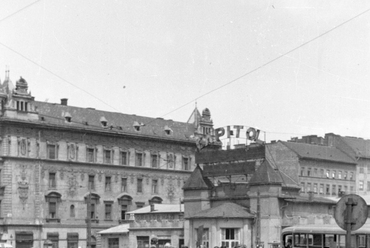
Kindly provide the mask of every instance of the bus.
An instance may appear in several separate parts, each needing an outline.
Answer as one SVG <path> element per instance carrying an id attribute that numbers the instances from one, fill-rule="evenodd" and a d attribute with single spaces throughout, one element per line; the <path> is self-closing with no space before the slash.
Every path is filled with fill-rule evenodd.
<path id="1" fill-rule="evenodd" d="M 346 248 L 346 231 L 342 229 L 336 225 L 307 225 L 303 226 L 293 226 L 282 229 L 282 248 L 286 247 L 295 248 Z M 370 248 L 370 225 L 368 224 L 357 230 L 351 232 L 351 248 Z"/>

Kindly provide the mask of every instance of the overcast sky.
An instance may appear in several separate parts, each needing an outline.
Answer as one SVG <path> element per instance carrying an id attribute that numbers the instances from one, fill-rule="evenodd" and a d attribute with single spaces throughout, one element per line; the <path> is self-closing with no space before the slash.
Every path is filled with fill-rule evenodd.
<path id="1" fill-rule="evenodd" d="M 10 77 L 14 84 L 21 76 L 27 80 L 31 92 L 39 101 L 60 102 L 60 98 L 69 98 L 69 105 L 161 118 L 187 122 L 196 102 L 199 110 L 210 108 L 215 127 L 230 125 L 240 125 L 256 127 L 266 132 L 267 140 L 277 139 L 286 140 L 292 137 L 313 134 L 322 135 L 332 132 L 342 135 L 370 138 L 370 1 L 307 0 L 275 1 L 271 0 L 245 1 L 160 0 L 90 1 L 54 0 L 47 1 L 3 0 L 0 9 L 0 80 L 4 80 L 6 66 L 10 67 Z"/>

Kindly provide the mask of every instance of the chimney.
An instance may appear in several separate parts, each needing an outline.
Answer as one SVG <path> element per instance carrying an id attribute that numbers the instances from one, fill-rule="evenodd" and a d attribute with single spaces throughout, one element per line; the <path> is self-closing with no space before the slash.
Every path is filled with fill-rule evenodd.
<path id="1" fill-rule="evenodd" d="M 67 106 L 68 104 L 67 105 L 68 99 L 69 98 L 62 98 L 61 101 L 61 105 Z"/>

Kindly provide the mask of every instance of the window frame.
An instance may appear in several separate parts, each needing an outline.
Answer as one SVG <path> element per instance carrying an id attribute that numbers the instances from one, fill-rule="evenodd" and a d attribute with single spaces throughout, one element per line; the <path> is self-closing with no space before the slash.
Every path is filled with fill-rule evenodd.
<path id="1" fill-rule="evenodd" d="M 191 170 L 190 157 L 188 156 L 183 156 L 182 159 L 182 170 L 186 171 L 190 171 Z"/>
<path id="2" fill-rule="evenodd" d="M 158 189 L 158 179 L 152 179 L 152 194 L 158 194 L 159 190 Z"/>
<path id="3" fill-rule="evenodd" d="M 47 159 L 53 160 L 57 160 L 58 158 L 58 148 L 59 148 L 58 144 L 51 143 L 47 142 L 46 149 L 46 153 Z M 50 156 L 53 154 L 55 156 Z"/>
<path id="4" fill-rule="evenodd" d="M 112 190 L 112 176 L 105 176 L 105 188 L 104 186 L 105 192 L 111 192 Z"/>
<path id="5" fill-rule="evenodd" d="M 105 213 L 104 217 L 105 219 L 103 220 L 108 220 L 108 221 L 112 220 L 113 203 L 114 202 L 105 202 L 105 210 L 104 214 Z"/>
<path id="6" fill-rule="evenodd" d="M 143 178 L 137 178 L 137 193 L 143 193 Z"/>
<path id="7" fill-rule="evenodd" d="M 86 147 L 86 162 L 89 163 L 96 163 L 97 161 L 97 157 L 96 159 L 97 153 L 96 148 L 94 147 L 88 147 L 90 146 Z"/>
<path id="8" fill-rule="evenodd" d="M 220 236 L 221 245 L 226 247 L 229 248 L 234 247 L 240 244 L 241 240 L 240 239 L 240 229 L 238 228 L 221 228 L 221 238 Z M 230 236 L 234 236 L 234 238 L 231 237 L 231 239 Z M 232 233 L 229 232 L 233 231 L 232 232 Z M 228 235 L 229 237 L 227 237 Z"/>
<path id="9" fill-rule="evenodd" d="M 135 166 L 139 167 L 143 167 L 144 165 L 144 152 L 142 152 L 136 151 L 135 154 Z"/>
<path id="10" fill-rule="evenodd" d="M 55 189 L 57 188 L 57 184 L 56 180 L 57 176 L 56 177 L 56 172 L 49 172 L 49 189 Z"/>
<path id="11" fill-rule="evenodd" d="M 120 162 L 119 160 L 120 165 L 129 166 L 129 151 L 124 150 L 120 150 Z M 125 159 L 125 164 L 124 162 Z"/>
<path id="12" fill-rule="evenodd" d="M 150 156 L 151 160 L 150 158 L 151 168 L 159 168 L 159 162 L 160 158 L 159 160 L 160 156 L 159 153 L 151 153 Z"/>
<path id="13" fill-rule="evenodd" d="M 113 164 L 113 150 L 111 149 L 104 148 L 103 151 L 103 163 L 106 164 Z"/>

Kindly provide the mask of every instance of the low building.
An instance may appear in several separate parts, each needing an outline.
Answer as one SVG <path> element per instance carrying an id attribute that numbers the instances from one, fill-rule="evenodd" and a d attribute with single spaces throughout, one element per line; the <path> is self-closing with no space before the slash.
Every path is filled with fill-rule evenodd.
<path id="1" fill-rule="evenodd" d="M 153 204 L 127 213 L 132 221 L 129 227 L 129 247 L 145 248 L 150 247 L 153 245 L 158 248 L 163 248 L 169 245 L 172 247 L 182 247 L 184 244 L 184 222 L 183 218 L 184 208 L 184 204 L 178 203 L 180 204 Z"/>

